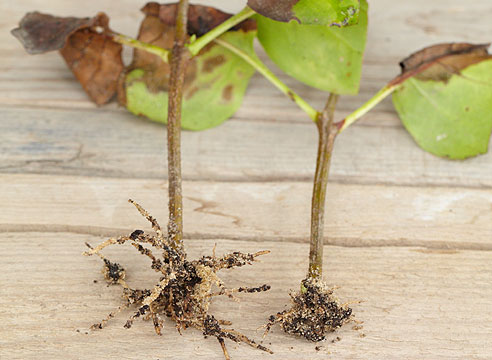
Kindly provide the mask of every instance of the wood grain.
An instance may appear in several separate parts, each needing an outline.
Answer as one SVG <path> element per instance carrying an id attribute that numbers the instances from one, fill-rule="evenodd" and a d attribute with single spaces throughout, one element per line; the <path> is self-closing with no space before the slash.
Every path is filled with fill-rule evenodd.
<path id="1" fill-rule="evenodd" d="M 346 246 L 422 246 L 434 248 L 451 248 L 492 250 L 492 192 L 488 190 L 452 188 L 419 188 L 400 186 L 370 186 L 330 184 L 328 188 L 325 231 L 327 244 Z M 146 222 L 127 201 L 128 197 L 138 202 L 166 225 L 167 211 L 167 184 L 163 181 L 35 175 L 2 175 L 0 179 L 0 198 L 4 200 L 0 212 L 0 230 L 7 231 L 70 231 L 89 234 L 124 235 L 140 227 L 148 228 Z M 255 241 L 261 243 L 266 240 L 279 241 L 307 242 L 309 237 L 309 222 L 311 185 L 303 182 L 262 183 L 228 182 L 207 182 L 197 181 L 183 183 L 185 227 L 185 236 L 195 239 L 205 238 L 213 239 L 222 237 Z"/>
<path id="2" fill-rule="evenodd" d="M 59 55 L 28 56 L 9 32 L 26 12 L 36 10 L 61 15 L 92 16 L 103 10 L 111 17 L 111 27 L 129 35 L 136 34 L 144 0 L 86 0 L 81 8 L 66 0 L 4 0 L 0 2 L 0 280 L 0 359 L 199 359 L 222 358 L 220 347 L 214 339 L 204 340 L 199 332 L 190 330 L 179 336 L 170 322 L 166 323 L 164 336 L 156 337 L 150 324 L 137 322 L 131 330 L 122 329 L 129 312 L 118 317 L 104 331 L 92 332 L 87 328 L 121 303 L 120 290 L 103 284 L 99 259 L 81 257 L 85 240 L 95 244 L 104 238 L 150 227 L 126 201 L 131 196 L 165 224 L 167 212 L 165 127 L 131 115 L 115 104 L 99 108 L 90 103 Z M 356 319 L 365 323 L 359 332 L 348 325 L 329 337 L 320 348 L 275 329 L 265 342 L 276 354 L 268 355 L 244 346 L 228 345 L 233 359 L 490 359 L 492 327 L 492 153 L 461 162 L 442 160 L 420 150 L 402 126 L 388 98 L 337 140 L 331 173 L 326 220 L 325 276 L 329 283 L 343 286 L 337 291 L 342 301 L 352 301 Z M 252 267 L 222 274 L 229 286 L 272 284 L 272 291 L 254 296 L 241 296 L 240 304 L 220 299 L 211 307 L 214 314 L 234 321 L 234 327 L 257 339 L 261 332 L 254 332 L 272 314 L 283 309 L 289 303 L 288 291 L 297 288 L 307 269 L 309 208 L 316 150 L 316 129 L 299 109 L 257 74 L 252 80 L 240 110 L 226 124 L 204 132 L 183 133 L 183 156 L 186 246 L 192 257 L 210 253 L 216 242 L 219 251 L 271 249 L 272 253 Z M 336 116 L 340 119 L 354 110 L 399 72 L 398 61 L 417 49 L 441 41 L 490 42 L 492 1 L 475 0 L 472 7 L 457 0 L 377 0 L 370 3 L 370 22 L 360 95 L 342 97 Z M 149 264 L 130 247 L 115 247 L 106 253 L 127 266 L 130 282 L 153 285 L 155 273 L 145 271 Z M 280 78 L 317 108 L 321 108 L 327 95 L 297 82 L 274 69 Z M 244 1 L 199 1 L 230 11 L 240 10 Z M 258 46 L 259 56 L 273 66 Z"/>
<path id="3" fill-rule="evenodd" d="M 416 248 L 345 248 L 330 246 L 325 249 L 325 273 L 329 283 L 344 285 L 336 291 L 343 302 L 362 301 L 352 305 L 357 320 L 363 322 L 361 330 L 355 332 L 349 324 L 333 334 L 315 350 L 316 345 L 285 334 L 275 328 L 265 342 L 276 354 L 270 355 L 247 347 L 229 344 L 231 356 L 236 360 L 253 358 L 268 359 L 488 359 L 492 350 L 490 341 L 492 309 L 489 302 L 492 295 L 491 270 L 492 252 L 431 250 Z M 114 319 L 106 329 L 94 332 L 87 329 L 121 303 L 119 287 L 106 287 L 101 272 L 100 259 L 83 257 L 84 242 L 98 243 L 102 238 L 64 233 L 5 233 L 0 236 L 3 259 L 0 263 L 2 296 L 0 300 L 0 307 L 9 310 L 0 312 L 2 327 L 0 353 L 1 359 L 155 359 L 222 358 L 220 347 L 215 339 L 204 339 L 198 331 L 188 329 L 181 337 L 170 322 L 165 323 L 163 337 L 156 336 L 151 324 L 138 321 L 129 331 L 122 326 L 131 313 L 127 311 Z M 269 248 L 272 252 L 255 265 L 221 274 L 228 286 L 271 284 L 272 290 L 266 293 L 240 296 L 240 303 L 221 298 L 212 305 L 211 312 L 222 318 L 233 320 L 234 327 L 257 339 L 261 338 L 261 332 L 255 332 L 271 314 L 281 310 L 289 303 L 288 291 L 296 288 L 306 269 L 307 244 L 268 242 L 259 243 L 223 240 L 199 240 L 188 242 L 191 257 L 209 254 L 216 241 L 218 254 L 233 250 L 253 251 Z M 156 273 L 148 271 L 149 263 L 130 246 L 110 248 L 104 253 L 127 267 L 129 284 L 151 285 Z"/>
<path id="4" fill-rule="evenodd" d="M 110 111 L 103 109 L 83 112 L 72 110 L 9 108 L 0 108 L 4 117 L 0 124 L 0 132 L 4 140 L 0 144 L 0 172 L 60 174 L 113 177 L 162 179 L 166 177 L 165 127 L 139 119 L 127 113 Z M 280 122 L 232 120 L 216 128 L 200 132 L 184 132 L 182 136 L 183 168 L 183 178 L 189 180 L 254 181 L 312 181 L 316 154 L 317 135 L 315 127 L 310 122 L 287 124 Z M 443 185 L 492 188 L 492 153 L 463 161 L 443 160 L 425 152 L 417 146 L 402 127 L 367 127 L 357 126 L 349 129 L 336 140 L 331 171 L 331 181 L 363 184 L 400 184 L 416 186 L 439 186 Z"/>

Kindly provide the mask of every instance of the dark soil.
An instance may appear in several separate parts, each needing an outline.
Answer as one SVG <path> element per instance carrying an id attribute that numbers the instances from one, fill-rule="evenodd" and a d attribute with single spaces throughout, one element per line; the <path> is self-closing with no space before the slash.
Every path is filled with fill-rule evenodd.
<path id="1" fill-rule="evenodd" d="M 278 323 L 285 332 L 301 336 L 308 340 L 316 342 L 324 340 L 326 332 L 332 332 L 351 320 L 352 309 L 345 305 L 341 305 L 333 293 L 333 289 L 329 289 L 323 282 L 310 279 L 302 280 L 301 291 L 290 295 L 293 304 L 291 308 L 275 315 L 270 316 L 266 331 L 267 333 L 273 325 Z"/>
<path id="2" fill-rule="evenodd" d="M 268 253 L 268 251 L 261 251 L 253 254 L 247 253 L 235 252 L 219 257 L 215 257 L 215 248 L 212 256 L 204 256 L 196 260 L 188 260 L 185 252 L 182 248 L 171 243 L 163 233 L 157 221 L 144 210 L 141 206 L 130 200 L 137 208 L 141 214 L 149 220 L 156 235 L 148 234 L 141 230 L 136 230 L 129 235 L 107 240 L 94 248 L 90 245 L 86 244 L 90 249 L 85 255 L 98 255 L 103 261 L 103 274 L 108 283 L 122 286 L 125 303 L 107 316 L 104 320 L 92 326 L 93 330 L 103 328 L 107 322 L 123 309 L 134 305 L 138 309 L 126 322 L 124 326 L 130 329 L 135 319 L 152 320 L 156 334 L 161 335 L 163 321 L 160 316 L 167 316 L 176 322 L 178 331 L 191 327 L 201 330 L 204 335 L 216 337 L 224 352 L 225 358 L 230 359 L 223 340 L 228 339 L 238 343 L 244 342 L 258 349 L 271 353 L 270 350 L 232 329 L 224 328 L 231 322 L 218 320 L 208 312 L 212 297 L 224 295 L 233 298 L 235 293 L 242 292 L 252 293 L 270 290 L 270 285 L 264 285 L 257 287 L 243 287 L 232 289 L 226 288 L 217 274 L 218 270 L 239 267 L 253 263 L 258 256 Z M 138 252 L 151 260 L 151 266 L 159 275 L 158 281 L 152 289 L 140 289 L 129 286 L 125 280 L 125 270 L 120 264 L 112 262 L 103 256 L 100 251 L 109 245 L 126 243 L 127 242 L 134 246 Z"/>

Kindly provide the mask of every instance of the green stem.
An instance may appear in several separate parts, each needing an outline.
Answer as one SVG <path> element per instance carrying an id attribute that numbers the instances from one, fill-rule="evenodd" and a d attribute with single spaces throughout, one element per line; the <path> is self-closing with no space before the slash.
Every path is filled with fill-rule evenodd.
<path id="1" fill-rule="evenodd" d="M 377 92 L 374 96 L 359 108 L 349 115 L 343 120 L 341 122 L 337 123 L 340 128 L 339 132 L 344 130 L 364 115 L 378 104 L 385 98 L 398 88 L 399 88 L 401 84 L 396 84 L 394 85 L 390 83 Z"/>
<path id="2" fill-rule="evenodd" d="M 334 112 L 338 99 L 338 95 L 334 94 L 330 94 L 323 112 L 318 117 L 316 123 L 319 133 L 319 137 L 317 158 L 316 169 L 313 188 L 311 214 L 311 223 L 310 246 L 309 261 L 308 278 L 315 279 L 322 279 L 322 274 L 323 252 L 324 238 L 323 240 L 324 222 L 326 192 L 328 180 L 331 157 L 335 139 L 338 133 L 338 128 L 334 122 Z"/>
<path id="3" fill-rule="evenodd" d="M 229 43 L 220 39 L 215 39 L 215 42 L 226 48 L 240 57 L 252 66 L 276 87 L 285 94 L 298 105 L 301 109 L 305 111 L 312 120 L 316 121 L 319 113 L 301 97 L 293 91 L 272 73 L 258 57 L 249 54 Z"/>
<path id="4" fill-rule="evenodd" d="M 134 48 L 143 50 L 149 53 L 154 54 L 160 57 L 165 63 L 169 63 L 169 51 L 161 47 L 146 43 L 122 34 L 116 33 L 111 33 L 112 40 L 118 43 L 129 46 Z"/>
<path id="5" fill-rule="evenodd" d="M 176 15 L 176 21 L 174 43 L 172 50 L 170 62 L 170 73 L 168 107 L 167 136 L 168 152 L 169 212 L 168 235 L 169 239 L 174 248 L 180 250 L 183 248 L 183 214 L 181 164 L 181 113 L 184 81 L 186 66 L 190 55 L 185 46 L 187 39 L 187 30 L 188 0 L 180 0 Z"/>
<path id="6" fill-rule="evenodd" d="M 203 48 L 208 44 L 227 31 L 241 22 L 255 14 L 254 10 L 253 10 L 247 6 L 238 13 L 228 19 L 202 36 L 195 41 L 187 45 L 188 49 L 193 56 L 196 56 L 200 51 Z"/>

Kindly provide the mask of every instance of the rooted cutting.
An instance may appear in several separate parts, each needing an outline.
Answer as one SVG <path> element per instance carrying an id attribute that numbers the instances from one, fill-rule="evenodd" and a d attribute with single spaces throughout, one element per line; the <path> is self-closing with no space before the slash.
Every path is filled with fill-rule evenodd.
<path id="1" fill-rule="evenodd" d="M 206 336 L 213 336 L 220 342 L 227 360 L 229 356 L 223 339 L 228 339 L 238 343 L 243 342 L 255 348 L 271 353 L 269 349 L 255 342 L 239 332 L 223 326 L 232 324 L 228 321 L 218 320 L 208 312 L 211 299 L 216 296 L 227 296 L 234 299 L 234 294 L 239 292 L 250 293 L 269 291 L 270 286 L 266 284 L 256 287 L 227 288 L 217 274 L 221 270 L 253 264 L 257 257 L 269 253 L 269 251 L 261 251 L 254 253 L 233 252 L 220 257 L 215 257 L 215 248 L 212 256 L 204 256 L 195 260 L 188 260 L 184 249 L 175 247 L 165 235 L 157 221 L 138 204 L 129 200 L 152 225 L 155 235 L 137 229 L 129 235 L 108 239 L 96 247 L 86 244 L 90 249 L 85 255 L 98 255 L 103 261 L 103 273 L 107 283 L 122 286 L 125 303 L 112 312 L 102 321 L 93 325 L 92 329 L 102 329 L 110 319 L 116 316 L 121 310 L 132 306 L 138 308 L 123 326 L 130 328 L 136 319 L 152 320 L 155 331 L 158 335 L 162 334 L 163 317 L 166 316 L 175 321 L 178 332 L 190 327 L 198 329 Z M 151 259 L 151 268 L 160 275 L 153 289 L 134 288 L 125 281 L 126 273 L 123 266 L 106 258 L 100 253 L 106 246 L 130 243 L 139 253 Z"/>

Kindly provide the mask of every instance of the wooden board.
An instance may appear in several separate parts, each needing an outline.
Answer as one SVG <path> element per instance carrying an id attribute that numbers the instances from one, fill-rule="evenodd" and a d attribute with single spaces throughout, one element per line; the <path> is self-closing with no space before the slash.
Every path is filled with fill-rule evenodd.
<path id="1" fill-rule="evenodd" d="M 89 16 L 104 10 L 111 18 L 111 28 L 130 35 L 135 34 L 142 16 L 138 10 L 146 1 L 85 0 L 83 7 L 67 0 L 2 0 L 0 8 L 0 286 L 0 359 L 206 359 L 223 357 L 215 339 L 204 340 L 198 331 L 188 330 L 180 337 L 168 321 L 162 338 L 155 335 L 151 325 L 138 321 L 130 331 L 122 327 L 130 313 L 121 314 L 104 331 L 92 332 L 87 328 L 121 303 L 120 290 L 103 283 L 98 259 L 81 257 L 85 241 L 96 244 L 106 236 L 118 235 L 149 226 L 126 200 L 131 196 L 166 225 L 166 180 L 165 127 L 131 115 L 114 104 L 98 108 L 91 104 L 57 53 L 29 57 L 9 32 L 26 12 L 35 10 L 62 15 Z M 337 291 L 342 301 L 353 301 L 354 314 L 364 327 L 357 332 L 349 325 L 330 335 L 317 351 L 314 345 L 274 330 L 264 343 L 276 353 L 272 356 L 244 346 L 228 344 L 232 359 L 490 359 L 492 352 L 492 257 L 492 153 L 461 162 L 442 160 L 420 150 L 399 122 L 389 98 L 337 139 L 329 186 L 325 236 L 325 277 L 330 284 L 342 285 Z M 271 292 L 241 297 L 240 304 L 219 298 L 210 309 L 220 317 L 232 320 L 235 328 L 258 340 L 262 333 L 255 331 L 270 315 L 287 307 L 289 291 L 297 289 L 307 267 L 311 182 L 316 152 L 316 129 L 297 107 L 256 73 L 240 110 L 225 124 L 209 131 L 183 133 L 183 164 L 186 245 L 192 257 L 210 253 L 216 242 L 218 253 L 235 250 L 252 251 L 269 248 L 272 253 L 252 267 L 222 274 L 229 286 L 271 284 Z M 370 3 L 370 25 L 359 96 L 342 96 L 336 115 L 341 119 L 360 105 L 399 72 L 398 61 L 423 46 L 447 41 L 490 42 L 492 1 L 476 0 L 472 6 L 461 1 L 379 0 Z M 152 287 L 155 274 L 145 270 L 149 263 L 129 247 L 117 247 L 106 252 L 126 265 L 130 282 L 143 282 Z M 303 85 L 274 69 L 280 78 L 317 108 L 322 108 L 326 94 Z M 237 12 L 245 1 L 199 1 Z M 259 57 L 274 68 L 258 45 Z"/>
<path id="2" fill-rule="evenodd" d="M 43 110 L 0 108 L 5 120 L 0 123 L 0 131 L 6 141 L 0 142 L 0 152 L 7 155 L 0 165 L 0 171 L 16 173 L 39 173 L 162 179 L 166 177 L 165 128 L 161 125 L 142 120 L 126 113 L 109 111 L 105 109 L 86 111 L 82 115 L 76 110 L 43 109 Z M 280 122 L 231 120 L 217 128 L 201 132 L 183 132 L 183 178 L 189 180 L 256 181 L 311 181 L 314 172 L 317 138 L 316 128 L 309 122 L 288 124 Z M 464 161 L 443 160 L 421 150 L 402 127 L 382 126 L 355 126 L 339 136 L 334 153 L 330 180 L 343 183 L 372 184 L 401 184 L 415 186 L 456 186 L 482 188 L 492 188 L 492 153 Z"/>
<path id="3" fill-rule="evenodd" d="M 396 248 L 392 247 L 358 248 L 328 246 L 325 250 L 326 273 L 331 284 L 344 284 L 337 292 L 343 302 L 360 302 L 352 305 L 357 321 L 363 321 L 362 330 L 356 331 L 349 325 L 328 336 L 327 341 L 319 344 L 309 343 L 275 329 L 263 342 L 275 352 L 273 356 L 248 347 L 229 344 L 232 359 L 399 359 L 487 359 L 490 355 L 490 335 L 492 331 L 490 299 L 492 295 L 491 269 L 492 251 L 427 250 L 419 248 Z M 198 331 L 188 329 L 181 337 L 167 321 L 162 338 L 155 335 L 152 324 L 139 321 L 129 330 L 122 328 L 131 312 L 125 311 L 101 331 L 89 331 L 89 327 L 121 304 L 119 287 L 106 287 L 100 272 L 100 259 L 83 257 L 84 242 L 98 243 L 102 238 L 66 233 L 3 233 L 0 239 L 4 260 L 0 263 L 2 296 L 0 306 L 9 310 L 0 312 L 2 327 L 0 357 L 7 359 L 154 359 L 221 358 L 221 348 L 215 339 L 204 339 Z M 260 243 L 217 239 L 192 241 L 188 243 L 191 257 L 209 254 L 216 241 L 218 254 L 232 250 L 255 251 L 259 249 L 270 249 L 272 253 L 253 266 L 223 273 L 223 278 L 229 286 L 272 284 L 270 292 L 240 297 L 239 303 L 225 299 L 216 300 L 210 311 L 219 317 L 233 321 L 234 327 L 257 339 L 261 338 L 262 331 L 255 331 L 272 314 L 283 309 L 289 303 L 288 292 L 297 288 L 306 268 L 307 244 L 283 243 L 264 241 Z M 106 250 L 105 254 L 126 266 L 129 284 L 151 284 L 156 274 L 146 270 L 150 264 L 129 245 Z"/>
<path id="4" fill-rule="evenodd" d="M 451 248 L 492 250 L 492 192 L 488 190 L 439 187 L 435 188 L 420 188 L 400 186 L 370 186 L 330 184 L 328 190 L 327 220 L 325 225 L 326 243 L 347 246 L 423 246 L 431 248 Z M 148 228 L 146 222 L 126 199 L 131 198 L 138 202 L 165 225 L 167 210 L 167 185 L 163 181 L 35 175 L 2 175 L 1 179 L 0 198 L 4 200 L 0 212 L 0 231 L 69 231 L 97 235 L 124 235 L 140 227 Z M 311 184 L 304 182 L 261 183 L 196 181 L 183 183 L 184 200 L 185 236 L 195 239 L 223 237 L 261 242 L 265 240 L 280 241 L 307 242 L 309 237 L 309 224 Z"/>

